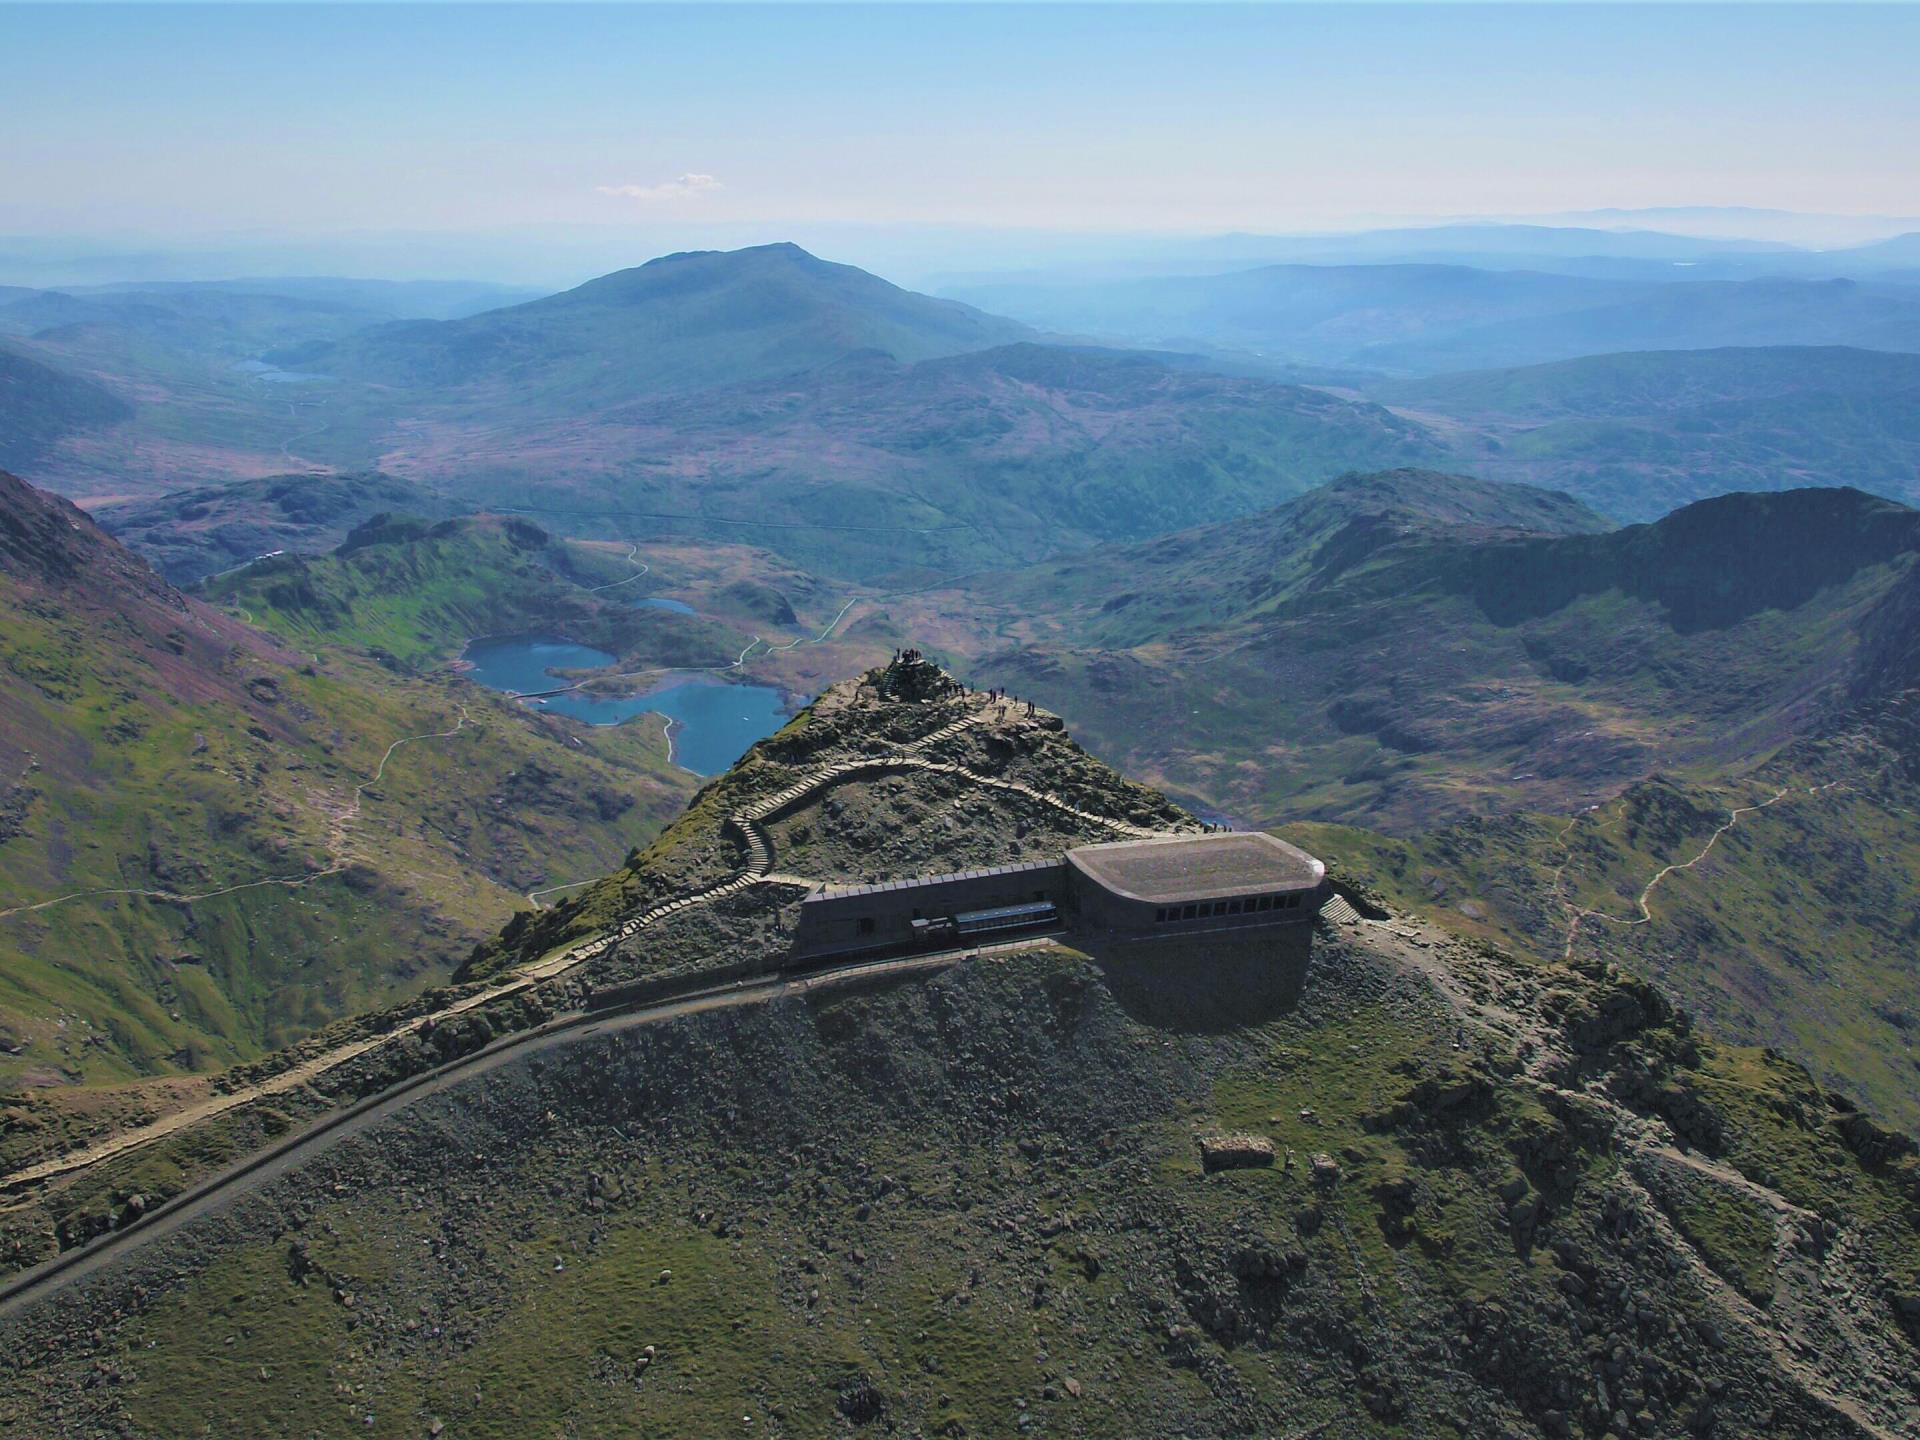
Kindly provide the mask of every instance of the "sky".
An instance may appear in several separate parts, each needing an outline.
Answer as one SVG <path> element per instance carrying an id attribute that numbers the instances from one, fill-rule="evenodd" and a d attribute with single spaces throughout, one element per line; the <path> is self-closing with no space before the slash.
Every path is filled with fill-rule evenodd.
<path id="1" fill-rule="evenodd" d="M 218 235 L 369 233 L 461 235 L 545 227 L 765 236 L 804 226 L 978 227 L 1085 233 L 1326 230 L 1405 217 L 1532 214 L 1611 207 L 1740 205 L 1843 214 L 1920 215 L 1919 6 L 1567 5 L 899 6 L 108 6 L 0 6 L 0 235 L 137 236 L 172 242 Z"/>

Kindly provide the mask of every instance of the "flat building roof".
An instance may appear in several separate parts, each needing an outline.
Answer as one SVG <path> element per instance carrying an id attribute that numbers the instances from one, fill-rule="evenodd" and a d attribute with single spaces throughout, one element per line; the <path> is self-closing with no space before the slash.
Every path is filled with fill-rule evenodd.
<path id="1" fill-rule="evenodd" d="M 1067 852 L 1067 861 L 1109 892 L 1146 903 L 1160 904 L 1264 892 L 1314 888 L 1325 878 L 1324 864 L 1296 847 L 1262 832 L 1230 832 L 1164 837 L 1075 847 Z"/>

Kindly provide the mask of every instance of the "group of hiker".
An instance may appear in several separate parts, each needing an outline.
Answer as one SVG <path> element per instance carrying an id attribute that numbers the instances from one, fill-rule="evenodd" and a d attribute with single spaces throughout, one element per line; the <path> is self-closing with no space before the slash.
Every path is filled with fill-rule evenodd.
<path id="1" fill-rule="evenodd" d="M 1006 716 L 1009 701 L 1015 708 L 1016 713 L 1023 702 L 1016 696 L 1009 697 L 1005 689 L 993 688 L 988 691 L 989 703 L 998 703 L 1000 717 Z M 1024 701 L 1026 717 L 1033 717 L 1036 713 L 1036 704 L 1031 700 Z"/>
<path id="2" fill-rule="evenodd" d="M 1025 716 L 1034 717 L 1037 713 L 1036 703 L 1031 700 L 1023 701 L 1017 696 L 1010 696 L 1003 688 L 995 687 L 986 692 L 989 703 L 999 705 L 999 717 L 1004 718 L 1010 703 L 1018 714 L 1023 703 Z M 893 660 L 893 666 L 915 666 L 926 663 L 922 652 L 918 648 L 895 649 Z M 967 693 L 967 686 L 942 674 L 939 694 L 946 696 L 955 696 Z"/>

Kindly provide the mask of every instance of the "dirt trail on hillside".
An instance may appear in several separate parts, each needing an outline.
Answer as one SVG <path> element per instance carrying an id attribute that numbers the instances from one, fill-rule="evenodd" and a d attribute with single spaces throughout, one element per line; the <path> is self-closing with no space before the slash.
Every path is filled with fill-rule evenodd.
<path id="1" fill-rule="evenodd" d="M 1633 927 L 1654 923 L 1649 903 L 1654 891 L 1672 874 L 1692 869 L 1714 850 L 1721 838 L 1736 828 L 1744 816 L 1759 813 L 1800 794 L 1817 795 L 1845 785 L 1837 781 L 1801 790 L 1791 786 L 1781 787 L 1768 801 L 1730 808 L 1727 820 L 1713 831 L 1703 846 L 1689 859 L 1662 866 L 1648 881 L 1636 898 L 1637 917 L 1620 917 L 1595 908 L 1578 905 L 1562 893 L 1565 873 L 1572 861 L 1569 837 L 1580 821 L 1600 806 L 1593 806 L 1572 816 L 1555 838 L 1555 844 L 1564 848 L 1562 858 L 1551 874 L 1549 893 L 1568 915 L 1569 923 L 1562 952 L 1563 960 L 1570 959 L 1584 921 L 1593 920 L 1624 927 Z"/>
<path id="2" fill-rule="evenodd" d="M 114 897 L 138 897 L 176 904 L 193 904 L 256 888 L 277 887 L 295 890 L 344 872 L 358 857 L 351 854 L 351 838 L 347 828 L 358 819 L 366 792 L 379 783 L 396 751 L 417 741 L 451 738 L 471 723 L 466 705 L 459 704 L 459 718 L 452 729 L 402 737 L 388 746 L 371 778 L 354 785 L 351 802 L 336 813 L 326 811 L 329 829 L 329 847 L 338 858 L 326 866 L 293 875 L 256 878 L 197 893 L 178 892 L 162 888 L 106 887 L 78 891 L 40 901 L 0 908 L 0 920 L 18 915 L 39 912 L 78 900 Z"/>
<path id="3" fill-rule="evenodd" d="M 1829 1226 L 1821 1217 L 1731 1167 L 1683 1146 L 1665 1122 L 1637 1114 L 1599 1088 L 1568 1089 L 1552 1077 L 1576 1071 L 1564 1035 L 1535 1009 L 1511 1006 L 1485 963 L 1447 932 L 1415 920 L 1369 920 L 1339 899 L 1323 911 L 1331 924 L 1392 962 L 1416 972 L 1447 1000 L 1464 1029 L 1498 1045 L 1511 1046 L 1524 1062 L 1518 1079 L 1557 1101 L 1597 1110 L 1611 1122 L 1622 1163 L 1617 1179 L 1645 1220 L 1683 1264 L 1687 1273 L 1741 1331 L 1755 1338 L 1797 1388 L 1879 1440 L 1895 1440 L 1920 1432 L 1907 1380 L 1912 1358 L 1885 1345 L 1862 1311 L 1878 1287 L 1856 1255 L 1858 1236 Z M 1775 1271 L 1771 1306 L 1757 1306 L 1715 1271 L 1705 1255 L 1677 1227 L 1648 1185 L 1662 1168 L 1680 1169 L 1755 1204 L 1773 1219 Z M 1829 1351 L 1841 1349 L 1861 1383 L 1852 1394 L 1835 1388 Z"/>

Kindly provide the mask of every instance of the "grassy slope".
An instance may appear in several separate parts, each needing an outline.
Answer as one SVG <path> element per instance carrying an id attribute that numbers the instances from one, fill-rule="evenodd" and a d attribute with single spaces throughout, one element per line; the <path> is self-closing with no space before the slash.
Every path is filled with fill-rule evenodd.
<path id="1" fill-rule="evenodd" d="M 43 1081 L 122 1078 L 217 1065 L 262 1053 L 341 1016 L 441 979 L 475 938 L 497 927 L 530 887 L 602 872 L 677 809 L 686 781 L 667 765 L 659 738 L 636 731 L 587 732 L 533 717 L 464 686 L 404 680 L 361 658 L 339 652 L 317 666 L 168 591 L 104 537 L 87 544 L 74 577 L 0 576 L 0 657 L 12 682 L 0 697 L 0 889 L 1 1017 L 12 1049 L 3 1073 Z M 91 890 L 165 891 L 165 896 L 98 895 L 32 910 L 39 902 Z"/>
<path id="2" fill-rule="evenodd" d="M 415 673 L 453 661 L 472 637 L 538 631 L 605 648 L 636 665 L 708 665 L 739 652 L 748 635 L 727 623 L 633 605 L 650 590 L 645 569 L 622 548 L 559 542 L 523 519 L 473 516 L 432 525 L 407 517 L 375 516 L 327 556 L 280 556 L 206 583 L 208 598 L 297 647 L 339 646 L 375 656 L 394 668 Z"/>
<path id="3" fill-rule="evenodd" d="M 1349 827 L 1299 824 L 1285 831 L 1336 862 L 1344 875 L 1381 893 L 1391 904 L 1432 906 L 1457 930 L 1560 954 L 1578 907 L 1612 918 L 1580 920 L 1573 955 L 1603 957 L 1658 979 L 1717 1032 L 1748 1043 L 1772 1045 L 1805 1061 L 1824 1082 L 1848 1091 L 1906 1129 L 1920 1128 L 1920 982 L 1911 963 L 1920 908 L 1920 779 L 1913 768 L 1911 730 L 1896 712 L 1793 746 L 1734 785 L 1663 778 L 1642 783 L 1578 818 L 1536 815 L 1463 822 L 1408 839 L 1392 839 Z M 1662 868 L 1698 858 L 1735 809 L 1766 804 L 1745 814 L 1691 867 L 1671 873 L 1638 905 L 1647 885 Z"/>
<path id="4" fill-rule="evenodd" d="M 580 586 L 554 568 L 568 564 L 574 553 L 551 543 L 543 531 L 518 520 L 454 520 L 432 526 L 420 521 L 380 517 L 369 520 L 328 556 L 280 556 L 209 581 L 204 592 L 209 600 L 249 615 L 255 623 L 295 644 L 331 643 L 385 656 L 402 668 L 415 669 L 447 659 L 473 635 L 511 632 L 540 622 L 565 628 L 588 619 L 593 605 Z"/>

